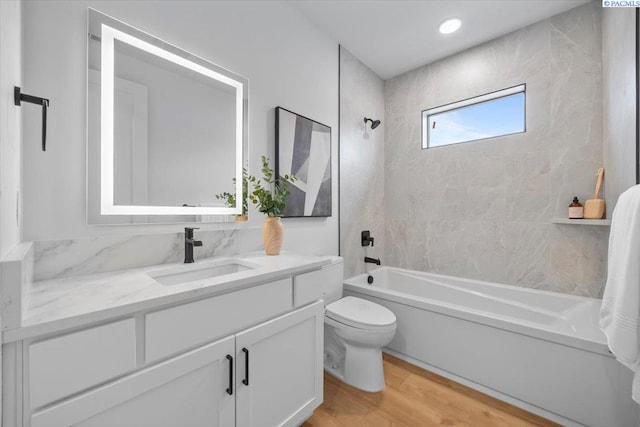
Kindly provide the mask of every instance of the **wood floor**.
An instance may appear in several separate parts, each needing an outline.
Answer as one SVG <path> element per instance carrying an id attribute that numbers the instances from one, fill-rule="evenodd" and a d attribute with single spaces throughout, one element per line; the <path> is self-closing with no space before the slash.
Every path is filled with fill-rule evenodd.
<path id="1" fill-rule="evenodd" d="M 559 426 L 552 422 L 410 364 L 385 353 L 384 362 L 386 389 L 379 393 L 366 393 L 341 382 L 325 372 L 324 391 L 324 402 L 302 426 L 307 427 L 330 427 L 425 426 L 471 426 L 475 427 L 492 426 Z"/>

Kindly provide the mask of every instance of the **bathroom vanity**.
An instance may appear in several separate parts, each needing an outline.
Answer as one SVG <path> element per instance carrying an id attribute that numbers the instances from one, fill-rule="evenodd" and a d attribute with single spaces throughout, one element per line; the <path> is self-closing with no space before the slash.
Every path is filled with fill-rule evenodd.
<path id="1" fill-rule="evenodd" d="M 323 400 L 322 366 L 323 318 L 322 286 L 318 286 L 317 275 L 330 258 L 283 255 L 277 257 L 253 256 L 206 260 L 187 265 L 176 264 L 33 282 L 24 292 L 27 303 L 22 311 L 21 325 L 3 331 L 3 425 L 41 427 L 68 426 L 255 426 L 300 425 Z"/>

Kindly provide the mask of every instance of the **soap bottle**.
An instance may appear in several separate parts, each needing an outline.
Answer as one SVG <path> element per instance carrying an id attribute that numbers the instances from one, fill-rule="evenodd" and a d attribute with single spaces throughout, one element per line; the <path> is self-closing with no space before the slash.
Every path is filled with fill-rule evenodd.
<path id="1" fill-rule="evenodd" d="M 571 219 L 583 219 L 584 217 L 584 207 L 579 201 L 577 197 L 573 197 L 573 202 L 569 205 L 568 214 L 568 218 Z"/>

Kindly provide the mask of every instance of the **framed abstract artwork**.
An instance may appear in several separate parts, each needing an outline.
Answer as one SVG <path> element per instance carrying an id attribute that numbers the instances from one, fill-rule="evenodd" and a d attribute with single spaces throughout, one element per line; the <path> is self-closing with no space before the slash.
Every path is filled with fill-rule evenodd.
<path id="1" fill-rule="evenodd" d="M 289 184 L 290 193 L 285 212 L 283 217 L 329 217 L 332 213 L 332 182 L 331 159 L 331 128 L 325 125 L 278 106 L 275 110 L 275 140 L 276 156 L 275 171 L 278 178 L 285 175 L 292 175 L 296 176 L 296 181 Z"/>

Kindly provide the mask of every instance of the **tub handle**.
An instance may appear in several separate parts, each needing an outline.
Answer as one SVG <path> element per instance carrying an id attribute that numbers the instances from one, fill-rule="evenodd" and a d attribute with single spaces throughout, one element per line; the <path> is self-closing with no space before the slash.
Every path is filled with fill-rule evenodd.
<path id="1" fill-rule="evenodd" d="M 364 247 L 371 245 L 373 248 L 374 244 L 374 239 L 375 238 L 371 237 L 371 234 L 369 230 L 365 230 L 361 232 L 361 246 Z"/>

